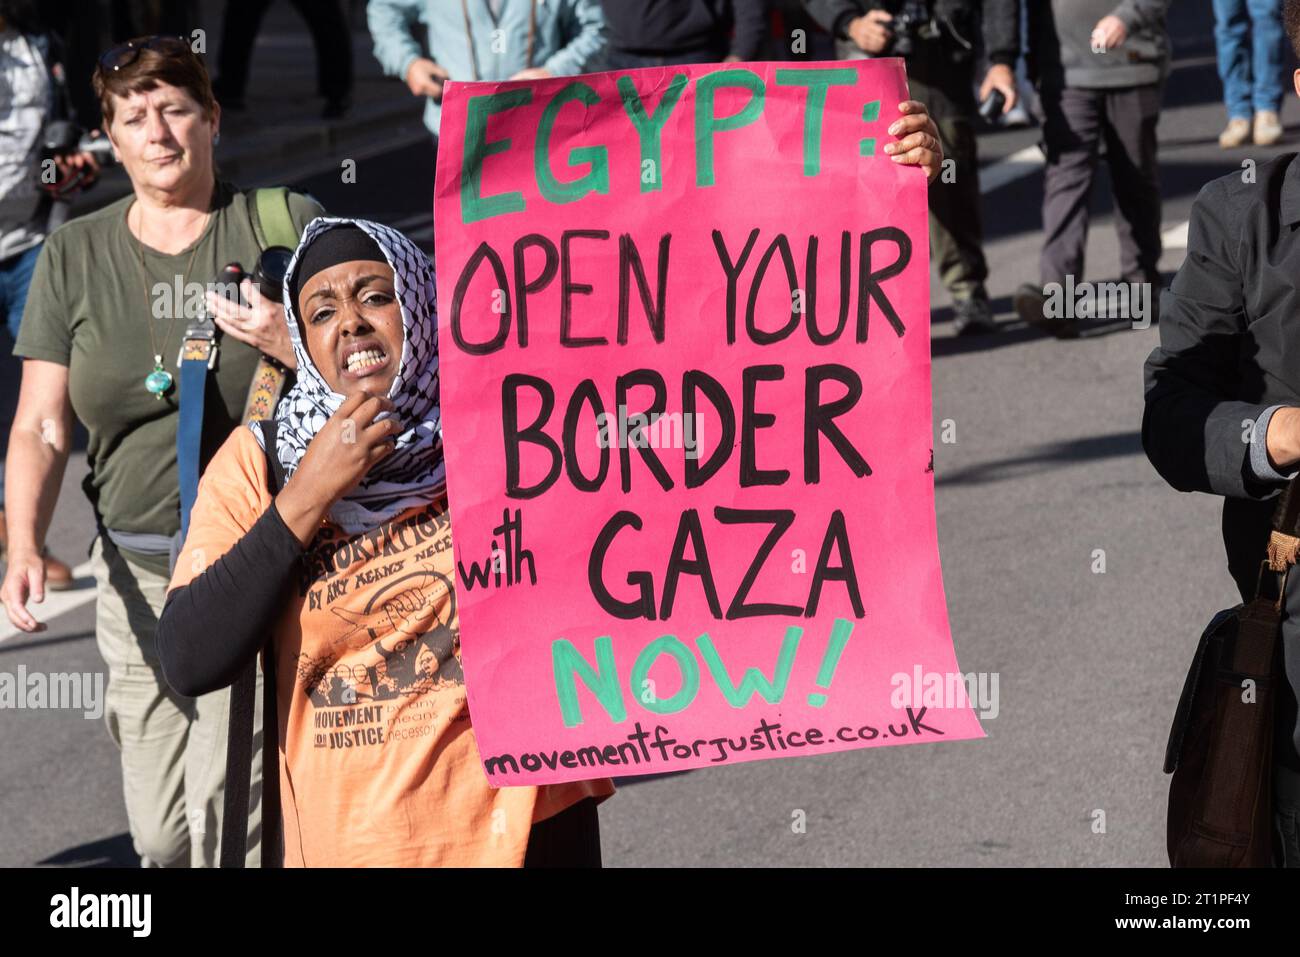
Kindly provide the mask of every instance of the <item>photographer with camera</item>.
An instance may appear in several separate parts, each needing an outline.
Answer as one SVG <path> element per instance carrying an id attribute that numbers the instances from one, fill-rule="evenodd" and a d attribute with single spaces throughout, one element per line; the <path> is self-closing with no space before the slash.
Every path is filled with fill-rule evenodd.
<path id="1" fill-rule="evenodd" d="M 982 12 L 984 45 L 990 65 L 979 92 L 988 116 L 1009 111 L 1018 103 L 1013 68 L 1019 52 L 1019 0 L 803 0 L 808 13 L 835 37 L 839 59 L 896 56 L 905 58 L 911 97 L 925 103 L 939 130 L 945 156 L 955 160 L 955 176 L 941 176 L 929 187 L 930 250 L 941 281 L 953 299 L 958 334 L 988 333 L 996 329 L 985 285 L 988 271 L 983 251 L 975 124 L 978 107 L 975 96 L 976 32 Z"/>
<path id="2" fill-rule="evenodd" d="M 150 35 L 119 44 L 99 56 L 93 78 L 108 141 L 130 182 L 131 192 L 101 209 L 74 219 L 50 234 L 35 265 L 15 354 L 24 358 L 18 404 L 10 431 L 8 456 L 10 556 L 0 594 L 11 624 L 28 635 L 47 628 L 28 604 L 42 602 L 50 573 L 41 551 L 72 451 L 73 423 L 80 421 L 87 433 L 85 490 L 99 530 L 90 557 L 96 584 L 96 643 L 108 670 L 103 719 L 120 756 L 124 800 L 133 844 L 144 866 L 208 866 L 219 861 L 230 691 L 188 698 L 169 689 L 160 669 L 154 632 L 202 469 L 233 430 L 246 420 L 266 416 L 295 357 L 273 282 L 241 282 L 244 264 L 261 280 L 277 247 L 294 247 L 305 225 L 323 211 L 312 198 L 280 188 L 242 189 L 218 176 L 214 156 L 222 119 L 205 65 L 185 38 Z M 259 861 L 257 815 L 250 821 L 249 862 Z M 250 782 L 251 794 L 260 795 L 260 770 Z"/>
<path id="3" fill-rule="evenodd" d="M 71 105 L 63 77 L 58 39 L 40 21 L 30 0 L 0 0 L 0 129 L 5 134 L 0 137 L 0 306 L 11 341 L 16 341 L 32 275 L 45 235 L 65 217 L 69 198 L 96 181 L 99 165 L 95 156 L 79 148 L 78 129 L 70 119 Z M 72 573 L 66 563 L 46 555 L 47 588 L 61 591 L 72 586 Z M 7 559 L 7 538 L 4 507 L 4 465 L 0 460 L 0 560 Z"/>

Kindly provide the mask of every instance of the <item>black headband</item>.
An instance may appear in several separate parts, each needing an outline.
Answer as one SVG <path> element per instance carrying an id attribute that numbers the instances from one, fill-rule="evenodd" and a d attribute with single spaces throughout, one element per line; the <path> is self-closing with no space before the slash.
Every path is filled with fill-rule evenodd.
<path id="1" fill-rule="evenodd" d="M 375 261 L 387 264 L 387 260 L 377 242 L 361 228 L 351 223 L 327 229 L 318 235 L 302 253 L 291 282 L 292 305 L 297 310 L 299 290 L 314 275 L 340 263 L 352 261 Z"/>

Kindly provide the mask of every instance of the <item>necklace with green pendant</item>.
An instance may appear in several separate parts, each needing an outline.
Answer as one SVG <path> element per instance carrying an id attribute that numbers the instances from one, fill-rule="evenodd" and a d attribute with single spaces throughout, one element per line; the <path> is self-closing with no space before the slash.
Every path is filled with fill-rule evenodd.
<path id="1" fill-rule="evenodd" d="M 142 239 L 143 229 L 143 209 L 136 203 L 136 207 L 140 209 L 137 219 L 137 233 L 136 238 L 147 313 L 147 320 L 154 363 L 152 371 L 145 377 L 144 383 L 146 390 L 155 396 L 159 401 L 173 389 L 175 377 L 163 367 L 162 353 L 155 339 L 152 319 L 154 311 L 150 307 L 149 286 Z M 207 222 L 205 217 L 204 226 L 195 242 L 195 246 L 181 280 L 180 288 L 184 290 L 186 280 L 191 272 Z M 169 341 L 174 330 L 177 312 L 184 310 L 183 302 L 178 306 L 173 303 L 173 312 L 164 341 Z M 210 217 L 210 212 L 204 216 Z"/>

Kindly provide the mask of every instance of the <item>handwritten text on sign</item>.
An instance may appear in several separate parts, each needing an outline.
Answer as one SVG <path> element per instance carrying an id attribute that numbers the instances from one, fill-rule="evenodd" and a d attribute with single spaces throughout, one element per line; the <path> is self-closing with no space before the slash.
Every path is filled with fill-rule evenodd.
<path id="1" fill-rule="evenodd" d="M 907 90 L 900 60 L 849 64 L 648 69 L 534 83 L 449 84 L 444 102 L 435 209 L 444 426 L 468 699 L 486 774 L 495 786 L 638 774 L 871 746 L 983 736 L 970 707 L 894 707 L 890 677 L 905 672 L 956 673 L 936 548 L 931 464 L 926 194 L 924 173 L 895 164 L 880 150 Z"/>

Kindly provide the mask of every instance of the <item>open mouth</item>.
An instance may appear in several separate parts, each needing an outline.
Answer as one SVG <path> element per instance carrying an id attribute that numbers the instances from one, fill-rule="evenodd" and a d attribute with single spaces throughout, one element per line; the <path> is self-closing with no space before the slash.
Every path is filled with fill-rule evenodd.
<path id="1" fill-rule="evenodd" d="M 343 370 L 348 376 L 359 378 L 371 375 L 385 367 L 389 360 L 388 354 L 374 341 L 358 343 L 347 348 L 343 358 Z"/>

